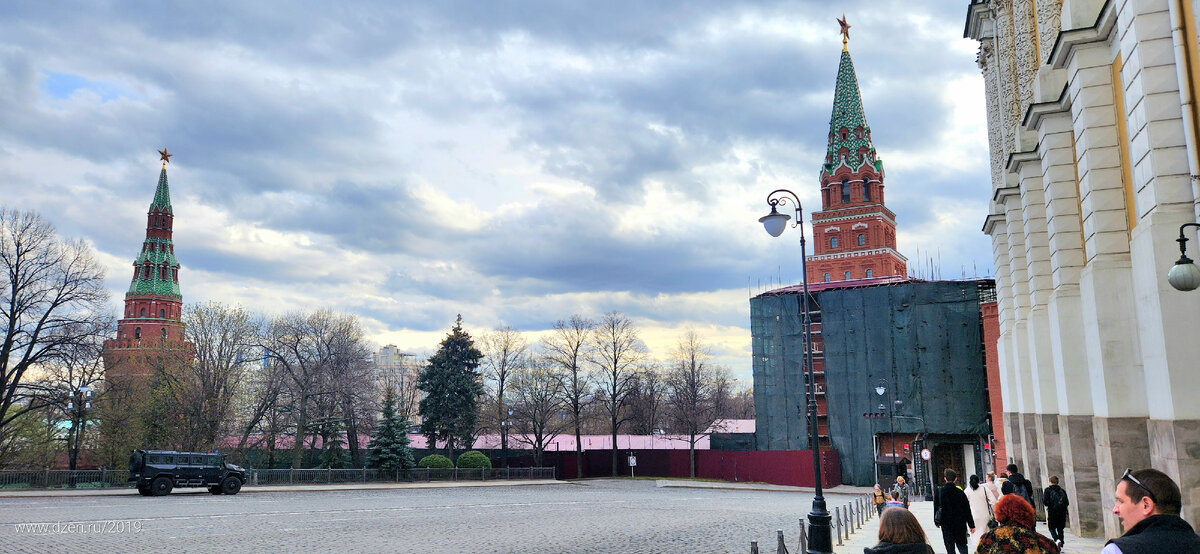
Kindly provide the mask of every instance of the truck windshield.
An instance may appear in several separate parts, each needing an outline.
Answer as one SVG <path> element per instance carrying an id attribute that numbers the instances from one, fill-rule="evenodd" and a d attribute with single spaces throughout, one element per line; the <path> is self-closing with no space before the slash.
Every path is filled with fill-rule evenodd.
<path id="1" fill-rule="evenodd" d="M 128 463 L 129 465 L 129 471 L 134 472 L 138 471 L 142 464 L 143 454 L 138 451 L 134 451 L 131 455 Z"/>

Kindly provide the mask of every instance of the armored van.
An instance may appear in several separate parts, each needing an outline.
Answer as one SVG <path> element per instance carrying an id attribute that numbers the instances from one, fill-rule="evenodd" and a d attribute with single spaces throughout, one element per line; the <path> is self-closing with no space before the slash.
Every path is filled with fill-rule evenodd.
<path id="1" fill-rule="evenodd" d="M 174 487 L 207 487 L 211 494 L 237 494 L 246 480 L 246 471 L 237 465 L 226 463 L 223 456 L 218 453 L 181 452 L 158 450 L 136 450 L 131 455 L 129 462 L 129 482 L 135 483 L 140 494 L 144 496 L 160 496 L 169 494 Z"/>

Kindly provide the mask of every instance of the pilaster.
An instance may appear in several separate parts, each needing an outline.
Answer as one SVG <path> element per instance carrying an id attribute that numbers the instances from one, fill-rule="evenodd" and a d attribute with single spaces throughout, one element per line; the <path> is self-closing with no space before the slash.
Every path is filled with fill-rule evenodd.
<path id="1" fill-rule="evenodd" d="M 1110 507 L 1115 505 L 1115 492 L 1116 482 L 1127 468 L 1143 468 L 1151 466 L 1148 436 L 1147 417 L 1124 417 L 1120 418 L 1096 417 L 1093 420 L 1093 429 L 1096 446 L 1096 459 L 1102 506 Z M 1116 517 L 1104 517 L 1104 536 L 1114 537 L 1122 534 L 1123 530 Z"/>

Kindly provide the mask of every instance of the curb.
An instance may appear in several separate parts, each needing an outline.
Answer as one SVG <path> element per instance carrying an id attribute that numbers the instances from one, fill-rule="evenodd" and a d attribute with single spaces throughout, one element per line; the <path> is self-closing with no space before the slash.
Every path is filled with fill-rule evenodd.
<path id="1" fill-rule="evenodd" d="M 421 489 L 491 487 L 539 485 L 571 484 L 565 481 L 548 480 L 511 481 L 500 481 L 401 483 L 352 484 L 330 485 L 307 485 L 259 486 L 243 487 L 240 492 L 252 494 L 286 492 L 327 492 L 373 490 Z M 0 492 L 0 498 L 84 497 L 97 496 L 140 496 L 135 488 L 109 488 L 105 489 L 82 490 L 58 489 L 10 491 Z M 176 489 L 170 495 L 185 494 L 210 494 L 204 487 Z"/>
<path id="2" fill-rule="evenodd" d="M 771 492 L 815 493 L 815 487 L 801 487 L 781 485 L 774 485 L 767 483 L 740 483 L 697 481 L 656 480 L 656 488 L 685 488 L 708 489 L 736 490 Z M 868 494 L 872 489 L 861 487 L 854 487 L 841 486 L 823 489 L 823 493 L 847 495 Z"/>

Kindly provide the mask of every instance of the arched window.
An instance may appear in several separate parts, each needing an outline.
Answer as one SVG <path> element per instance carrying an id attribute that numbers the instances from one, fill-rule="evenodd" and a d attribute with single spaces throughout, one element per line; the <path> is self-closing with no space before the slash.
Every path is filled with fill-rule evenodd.
<path id="1" fill-rule="evenodd" d="M 135 339 L 139 339 L 140 341 L 141 335 L 141 331 L 140 327 L 136 327 L 135 330 Z"/>
<path id="2" fill-rule="evenodd" d="M 159 317 L 165 319 L 166 317 L 166 310 L 164 309 L 160 309 L 160 312 Z"/>
<path id="3" fill-rule="evenodd" d="M 844 274 L 844 279 L 848 280 L 851 279 L 851 272 L 849 271 L 845 271 Z"/>
<path id="4" fill-rule="evenodd" d="M 865 245 L 865 234 L 860 233 L 857 236 L 858 245 L 861 246 Z"/>
<path id="5" fill-rule="evenodd" d="M 829 282 L 831 277 L 830 274 L 831 273 L 824 273 L 824 282 Z"/>
<path id="6" fill-rule="evenodd" d="M 150 267 L 149 265 L 145 265 L 144 267 L 143 265 L 142 277 L 143 279 L 148 280 L 150 279 Z"/>
<path id="7" fill-rule="evenodd" d="M 838 248 L 838 238 L 836 237 L 831 237 L 830 242 L 830 247 L 833 248 Z"/>
<path id="8" fill-rule="evenodd" d="M 849 182 L 847 179 L 843 179 L 841 189 L 842 203 L 846 204 L 850 203 L 850 191 Z"/>
<path id="9" fill-rule="evenodd" d="M 146 316 L 146 308 L 141 308 L 140 313 L 140 317 L 145 318 Z"/>
<path id="10" fill-rule="evenodd" d="M 873 276 L 873 273 L 871 269 L 866 269 L 865 272 L 865 277 L 870 278 Z"/>
<path id="11" fill-rule="evenodd" d="M 163 328 L 160 330 L 161 334 L 161 338 L 165 340 L 167 337 L 167 329 L 165 328 Z"/>
<path id="12" fill-rule="evenodd" d="M 862 185 L 862 196 L 864 201 L 870 201 L 870 190 L 868 181 L 864 178 Z"/>

